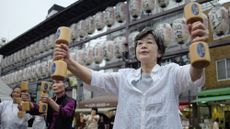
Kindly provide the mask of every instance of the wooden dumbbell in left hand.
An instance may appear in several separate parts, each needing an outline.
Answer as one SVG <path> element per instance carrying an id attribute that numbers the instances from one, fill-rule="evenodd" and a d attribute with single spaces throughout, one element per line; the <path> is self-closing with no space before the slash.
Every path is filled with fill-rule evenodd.
<path id="1" fill-rule="evenodd" d="M 210 63 L 210 57 L 209 48 L 207 42 L 201 41 L 199 41 L 195 42 L 193 40 L 189 48 L 189 50 L 190 60 L 193 67 L 198 68 L 202 68 L 207 67 Z M 199 21 L 203 22 L 203 18 L 202 16 L 203 14 L 201 5 L 195 2 L 192 2 L 188 4 L 184 7 L 184 15 L 187 21 L 187 24 L 191 24 L 197 21 Z"/>

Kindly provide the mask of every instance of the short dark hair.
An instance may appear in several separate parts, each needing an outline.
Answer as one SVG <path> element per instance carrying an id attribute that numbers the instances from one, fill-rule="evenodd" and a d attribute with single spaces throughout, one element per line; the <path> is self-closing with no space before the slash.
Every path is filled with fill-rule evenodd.
<path id="1" fill-rule="evenodd" d="M 69 78 L 65 78 L 63 81 L 65 88 L 65 89 L 69 87 L 70 86 L 70 82 Z"/>
<path id="2" fill-rule="evenodd" d="M 146 35 L 151 34 L 152 34 L 158 47 L 158 51 L 162 56 L 157 59 L 157 63 L 160 64 L 161 59 L 165 52 L 165 48 L 163 40 L 161 36 L 156 33 L 158 32 L 155 32 L 152 28 L 148 27 L 144 29 L 135 37 L 134 41 L 135 45 L 135 50 L 136 51 L 137 44 L 137 41 L 140 40 L 146 36 Z M 135 52 L 135 54 L 137 53 Z"/>
<path id="3" fill-rule="evenodd" d="M 17 85 L 12 88 L 12 92 L 10 93 L 10 97 L 14 97 L 12 95 L 15 89 L 17 88 L 21 89 L 19 85 Z"/>
<path id="4" fill-rule="evenodd" d="M 65 90 L 65 92 L 67 88 L 70 87 L 70 82 L 69 78 L 65 78 L 62 80 L 55 80 L 58 81 L 62 81 L 64 85 Z M 51 87 L 53 85 L 55 81 L 53 80 L 51 84 Z"/>
<path id="5" fill-rule="evenodd" d="M 98 113 L 98 109 L 95 107 L 93 107 L 92 110 L 93 110 L 97 113 L 96 114 Z"/>

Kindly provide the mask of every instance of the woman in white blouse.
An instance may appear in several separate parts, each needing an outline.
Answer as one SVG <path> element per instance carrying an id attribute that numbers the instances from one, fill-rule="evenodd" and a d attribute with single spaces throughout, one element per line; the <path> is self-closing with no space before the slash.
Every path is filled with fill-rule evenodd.
<path id="1" fill-rule="evenodd" d="M 203 86 L 204 80 L 203 68 L 196 68 L 191 65 L 179 66 L 178 64 L 172 63 L 162 66 L 160 64 L 161 59 L 165 51 L 165 47 L 163 41 L 158 32 L 148 28 L 139 33 L 136 37 L 134 42 L 135 46 L 135 54 L 137 59 L 140 63 L 141 68 L 137 69 L 129 68 L 121 69 L 117 72 L 109 73 L 104 73 L 92 70 L 82 65 L 70 58 L 68 48 L 64 43 L 55 48 L 54 57 L 56 59 L 62 58 L 67 64 L 69 70 L 92 88 L 96 87 L 101 90 L 107 92 L 109 92 L 118 97 L 118 104 L 113 129 L 182 129 L 181 122 L 178 112 L 179 104 L 179 94 L 184 91 L 187 91 L 191 88 L 197 88 Z M 206 41 L 208 37 L 208 30 L 201 21 L 199 21 L 192 24 L 188 24 L 191 35 L 192 42 Z"/>
<path id="2" fill-rule="evenodd" d="M 32 117 L 28 114 L 25 114 L 23 118 L 19 118 L 18 115 L 18 106 L 15 102 L 16 98 L 20 97 L 21 92 L 20 88 L 16 87 L 17 88 L 14 88 L 10 96 L 11 96 L 12 100 L 4 101 L 0 103 L 0 129 L 27 129 L 28 124 L 28 120 Z"/>

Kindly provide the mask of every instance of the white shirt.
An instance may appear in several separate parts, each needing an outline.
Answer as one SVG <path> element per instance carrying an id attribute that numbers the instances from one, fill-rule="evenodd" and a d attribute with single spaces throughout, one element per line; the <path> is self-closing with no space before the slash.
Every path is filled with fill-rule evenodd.
<path id="1" fill-rule="evenodd" d="M 13 103 L 13 101 L 4 101 L 0 103 L 0 129 L 27 129 L 27 124 L 28 120 L 32 117 L 28 114 L 25 114 L 25 117 L 21 119 L 19 118 L 18 117 L 18 105 Z"/>
<path id="2" fill-rule="evenodd" d="M 217 121 L 214 121 L 213 125 L 213 129 L 219 129 L 219 125 Z"/>
<path id="3" fill-rule="evenodd" d="M 88 116 L 84 116 L 84 118 L 86 121 L 86 123 L 87 129 L 97 129 L 98 127 L 98 121 L 100 117 L 98 116 L 100 115 L 91 116 L 93 115 L 86 115 Z"/>
<path id="4" fill-rule="evenodd" d="M 116 114 L 115 121 L 113 129 L 182 129 L 181 123 L 178 111 L 179 99 L 179 94 L 183 91 L 187 90 L 190 88 L 201 87 L 204 83 L 204 74 L 198 81 L 192 82 L 190 75 L 190 65 L 180 66 L 174 63 L 169 64 L 164 66 L 156 65 L 151 72 L 151 76 L 153 81 L 153 85 L 147 90 L 143 92 L 134 86 L 131 82 L 140 80 L 141 74 L 141 69 L 136 70 L 128 68 L 126 69 L 122 69 L 117 72 L 113 73 L 104 73 L 92 71 L 92 75 L 91 86 L 95 86 L 103 89 L 107 92 L 112 93 L 118 97 L 118 104 Z"/>
<path id="5" fill-rule="evenodd" d="M 153 80 L 151 76 L 151 74 L 142 73 L 141 78 L 137 81 L 132 81 L 132 85 L 133 85 L 138 89 L 143 92 L 144 92 L 150 88 L 153 84 Z"/>
<path id="6" fill-rule="evenodd" d="M 46 129 L 46 122 L 44 118 L 44 116 L 42 116 L 36 115 L 32 125 L 32 129 Z"/>

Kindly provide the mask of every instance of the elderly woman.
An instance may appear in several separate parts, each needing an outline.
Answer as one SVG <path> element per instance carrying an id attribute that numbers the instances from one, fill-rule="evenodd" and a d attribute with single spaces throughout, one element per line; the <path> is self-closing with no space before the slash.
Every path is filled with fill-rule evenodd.
<path id="1" fill-rule="evenodd" d="M 72 98 L 66 95 L 65 89 L 66 85 L 65 80 L 53 80 L 52 90 L 53 90 L 55 95 L 53 98 L 47 97 L 42 97 L 40 101 L 41 101 L 48 104 L 48 108 L 47 117 L 46 123 L 48 124 L 48 129 L 72 129 L 72 121 L 73 119 L 76 106 L 76 101 Z M 31 106 L 31 110 L 28 112 L 33 115 L 38 115 L 42 113 L 39 113 L 39 107 L 38 105 L 31 102 L 30 101 Z M 29 99 L 27 98 L 26 100 L 28 101 Z"/>

